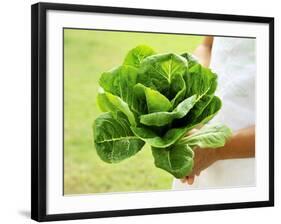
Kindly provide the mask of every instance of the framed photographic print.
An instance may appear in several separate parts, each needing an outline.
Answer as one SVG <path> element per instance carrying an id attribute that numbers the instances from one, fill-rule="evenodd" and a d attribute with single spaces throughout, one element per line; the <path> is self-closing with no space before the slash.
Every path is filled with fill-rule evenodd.
<path id="1" fill-rule="evenodd" d="M 45 221 L 167 213 L 274 206 L 274 18 L 143 9 L 45 3 L 32 4 L 32 213 L 32 220 Z"/>

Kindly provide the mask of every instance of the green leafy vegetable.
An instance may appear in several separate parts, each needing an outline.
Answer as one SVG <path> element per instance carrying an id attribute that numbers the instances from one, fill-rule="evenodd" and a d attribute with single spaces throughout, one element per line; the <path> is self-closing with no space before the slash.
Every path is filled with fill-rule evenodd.
<path id="1" fill-rule="evenodd" d="M 95 120 L 94 127 L 94 132 L 95 146 L 98 154 L 103 161 L 110 163 L 114 163 L 119 162 L 136 154 L 144 146 L 144 142 L 137 137 L 132 133 L 130 129 L 130 125 L 125 115 L 120 112 L 117 112 L 114 118 L 111 113 L 107 112 L 102 114 Z"/>
<path id="2" fill-rule="evenodd" d="M 195 147 L 196 146 L 202 148 L 207 148 L 205 147 L 211 148 L 215 148 L 224 146 L 226 139 L 230 137 L 231 135 L 231 130 L 227 127 L 224 125 L 218 124 L 214 124 L 216 125 L 207 125 L 205 126 L 195 133 L 182 139 L 180 142 L 183 144 L 187 144 L 191 147 Z"/>
<path id="3" fill-rule="evenodd" d="M 151 113 L 165 111 L 169 111 L 172 106 L 169 100 L 163 95 L 157 91 L 145 86 L 141 84 L 137 84 L 134 89 L 136 98 L 140 97 L 145 96 L 146 106 L 148 113 Z M 145 99 L 140 99 L 143 100 Z"/>
<path id="4" fill-rule="evenodd" d="M 98 95 L 97 102 L 98 100 L 98 104 L 102 110 L 102 111 L 107 112 L 107 111 L 116 113 L 120 111 L 124 113 L 126 115 L 132 126 L 136 126 L 136 123 L 134 115 L 131 111 L 127 103 L 126 103 L 120 98 L 119 97 L 109 93 L 105 92 L 102 91 L 104 90 L 101 90 Z"/>
<path id="5" fill-rule="evenodd" d="M 181 138 L 186 132 L 191 130 L 194 126 L 190 127 L 174 128 L 168 130 L 163 136 L 160 135 L 153 130 L 147 127 L 131 127 L 131 129 L 134 133 L 137 136 L 153 147 L 162 148 L 168 147 L 173 144 Z"/>
<path id="6" fill-rule="evenodd" d="M 186 53 L 181 54 L 182 57 L 186 58 L 186 59 L 188 62 L 188 66 L 190 69 L 193 65 L 198 64 L 198 62 L 196 58 L 192 55 L 186 52 Z"/>
<path id="7" fill-rule="evenodd" d="M 129 51 L 123 63 L 123 65 L 129 65 L 137 68 L 139 67 L 141 62 L 147 57 L 154 54 L 154 50 L 151 47 L 143 45 L 140 45 Z"/>
<path id="8" fill-rule="evenodd" d="M 107 92 L 108 92 L 119 97 L 128 104 L 132 104 L 133 96 L 132 97 L 133 88 L 137 82 L 137 69 L 133 67 L 129 66 L 120 66 L 102 74 L 99 83 L 102 88 Z"/>
<path id="9" fill-rule="evenodd" d="M 211 69 L 206 68 L 199 64 L 197 64 L 193 66 L 188 70 L 187 81 L 188 85 L 186 95 L 189 96 L 196 94 L 200 96 L 209 95 L 213 94 L 215 92 L 217 85 L 217 75 L 210 70 Z"/>
<path id="10" fill-rule="evenodd" d="M 140 122 L 143 124 L 150 126 L 158 126 L 160 127 L 169 124 L 175 119 L 179 119 L 185 116 L 190 110 L 194 105 L 196 102 L 196 97 L 195 95 L 188 98 L 183 101 L 171 112 L 157 112 L 144 115 L 141 115 L 140 118 Z"/>
<path id="11" fill-rule="evenodd" d="M 155 166 L 162 169 L 166 170 L 177 178 L 180 178 L 184 176 L 188 173 L 192 171 L 193 165 L 193 160 L 194 154 L 191 148 L 186 144 L 177 144 L 165 149 L 152 148 L 152 152 L 155 160 Z"/>
<path id="12" fill-rule="evenodd" d="M 182 86 L 176 84 L 174 83 L 178 81 L 178 77 L 182 77 L 186 74 L 187 68 L 187 62 L 184 58 L 178 55 L 172 53 L 167 54 L 159 54 L 150 56 L 144 59 L 140 65 L 138 72 L 138 76 L 137 81 L 142 84 L 158 91 L 165 96 L 170 99 L 174 98 Z"/>
<path id="13" fill-rule="evenodd" d="M 177 178 L 184 177 L 192 171 L 194 160 L 193 147 L 210 148 L 222 147 L 231 135 L 231 130 L 223 125 L 207 125 L 192 135 L 186 136 L 189 131 L 196 127 L 208 123 L 218 112 L 222 105 L 221 99 L 214 95 L 217 87 L 217 75 L 209 69 L 202 66 L 193 56 L 188 53 L 180 55 L 173 53 L 158 54 L 149 46 L 140 45 L 129 51 L 122 65 L 101 74 L 99 83 L 101 87 L 98 96 L 97 102 L 103 113 L 96 119 L 93 127 L 95 144 L 98 155 L 104 161 L 110 163 L 116 163 L 135 155 L 146 143 L 150 145 L 156 166 L 170 173 Z"/>

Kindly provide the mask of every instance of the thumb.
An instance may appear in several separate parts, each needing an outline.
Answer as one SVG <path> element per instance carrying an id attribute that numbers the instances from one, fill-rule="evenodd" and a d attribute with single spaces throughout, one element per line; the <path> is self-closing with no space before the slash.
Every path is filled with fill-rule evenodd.
<path id="1" fill-rule="evenodd" d="M 187 179 L 187 183 L 190 185 L 192 185 L 194 182 L 195 177 L 193 176 L 188 176 Z"/>

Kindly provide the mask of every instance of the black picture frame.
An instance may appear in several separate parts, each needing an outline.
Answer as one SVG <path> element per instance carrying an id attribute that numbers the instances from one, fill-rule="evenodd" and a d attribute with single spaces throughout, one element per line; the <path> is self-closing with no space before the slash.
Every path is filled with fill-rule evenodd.
<path id="1" fill-rule="evenodd" d="M 83 5 L 48 3 L 38 3 L 32 5 L 31 16 L 31 35 L 32 39 L 31 52 L 31 78 L 31 93 L 32 97 L 31 114 L 32 139 L 31 144 L 32 149 L 31 160 L 31 173 L 32 177 L 31 184 L 31 218 L 38 221 L 70 220 L 77 219 L 125 216 L 185 212 L 230 209 L 274 206 L 274 18 L 268 17 L 263 17 L 202 13 L 175 11 L 171 11 L 131 8 L 108 7 Z M 249 22 L 269 24 L 269 107 L 269 200 L 265 201 L 219 204 L 170 207 L 106 211 L 79 213 L 57 214 L 50 215 L 46 213 L 46 182 L 46 148 L 47 142 L 46 138 L 47 118 L 46 109 L 47 111 L 46 98 L 47 94 L 46 81 L 46 39 L 47 35 L 46 30 L 46 12 L 49 10 L 57 10 L 81 12 L 96 12 L 116 14 L 163 17 L 188 18 L 212 20 Z"/>

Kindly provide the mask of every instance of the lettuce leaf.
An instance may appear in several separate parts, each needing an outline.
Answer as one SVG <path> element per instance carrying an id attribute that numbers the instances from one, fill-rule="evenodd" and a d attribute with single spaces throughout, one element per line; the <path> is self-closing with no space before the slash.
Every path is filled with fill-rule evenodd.
<path id="1" fill-rule="evenodd" d="M 135 155 L 146 143 L 150 145 L 156 166 L 168 172 L 177 178 L 181 178 L 192 171 L 193 163 L 193 149 L 197 147 L 208 148 L 222 147 L 231 135 L 231 130 L 224 125 L 207 125 L 192 135 L 186 136 L 189 131 L 195 128 L 207 124 L 218 112 L 222 106 L 222 101 L 215 94 L 217 86 L 217 75 L 211 70 L 203 66 L 188 52 L 181 55 L 174 53 L 157 54 L 150 46 L 141 45 L 135 47 L 127 53 L 122 65 L 101 74 L 99 82 L 101 88 L 99 92 L 97 101 L 103 113 L 97 117 L 93 126 L 95 144 L 97 153 L 102 160 L 109 163 L 116 163 Z"/>

